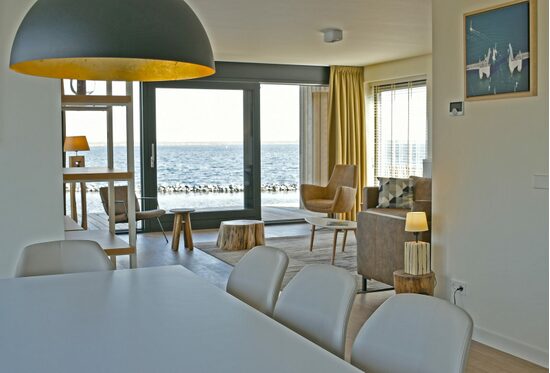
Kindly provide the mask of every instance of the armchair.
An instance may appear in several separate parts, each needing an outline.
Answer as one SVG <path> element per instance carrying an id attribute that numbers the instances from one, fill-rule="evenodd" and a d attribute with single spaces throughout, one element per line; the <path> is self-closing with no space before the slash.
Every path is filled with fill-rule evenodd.
<path id="1" fill-rule="evenodd" d="M 325 213 L 332 215 L 336 213 L 343 213 L 348 212 L 354 207 L 357 189 L 356 188 L 356 165 L 336 165 L 333 170 L 331 177 L 327 185 L 323 186 L 307 184 L 300 185 L 300 193 L 303 204 L 306 209 L 311 211 Z"/>
<path id="2" fill-rule="evenodd" d="M 115 186 L 115 223 L 124 223 L 128 222 L 127 195 L 127 186 Z M 147 200 L 156 200 L 156 209 L 143 211 L 141 209 L 136 195 L 136 221 L 151 219 L 157 219 L 165 239 L 167 243 L 168 240 L 159 217 L 165 215 L 166 211 L 159 208 L 157 197 L 141 197 L 138 199 Z M 103 207 L 108 216 L 108 207 L 109 203 L 108 198 L 108 187 L 102 187 L 99 191 Z"/>

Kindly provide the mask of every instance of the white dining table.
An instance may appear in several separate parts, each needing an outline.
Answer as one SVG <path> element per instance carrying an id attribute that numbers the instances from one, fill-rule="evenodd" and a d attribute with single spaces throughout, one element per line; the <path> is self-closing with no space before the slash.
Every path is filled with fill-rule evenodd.
<path id="1" fill-rule="evenodd" d="M 212 285 L 181 266 L 161 267 L 33 277 L 0 280 L 0 372 L 7 372 L 221 372 L 359 372 L 356 368 L 249 306 Z"/>

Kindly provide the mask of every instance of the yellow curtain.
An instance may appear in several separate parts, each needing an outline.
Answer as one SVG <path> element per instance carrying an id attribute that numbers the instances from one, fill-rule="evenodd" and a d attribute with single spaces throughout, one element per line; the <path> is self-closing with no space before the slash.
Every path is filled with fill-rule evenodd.
<path id="1" fill-rule="evenodd" d="M 360 207 L 362 190 L 366 183 L 366 134 L 365 113 L 364 76 L 363 67 L 337 66 L 330 66 L 329 104 L 329 173 L 336 164 L 354 164 L 357 168 L 357 188 L 356 203 L 352 211 L 345 214 L 345 220 L 356 220 L 356 215 Z"/>

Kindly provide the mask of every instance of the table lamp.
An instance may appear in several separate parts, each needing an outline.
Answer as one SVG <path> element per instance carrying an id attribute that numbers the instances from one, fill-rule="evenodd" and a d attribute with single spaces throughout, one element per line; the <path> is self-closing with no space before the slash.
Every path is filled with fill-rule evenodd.
<path id="1" fill-rule="evenodd" d="M 405 242 L 404 272 L 413 275 L 421 275 L 431 273 L 431 250 L 429 242 L 418 242 L 418 236 L 420 232 L 428 231 L 428 226 L 426 214 L 425 212 L 410 212 L 406 214 L 405 231 L 407 232 L 411 232 L 415 234 L 416 241 Z"/>
<path id="2" fill-rule="evenodd" d="M 408 212 L 406 216 L 405 231 L 408 232 L 413 232 L 415 235 L 416 242 L 418 242 L 418 236 L 420 232 L 428 231 L 428 227 L 427 218 L 425 212 Z"/>
<path id="3" fill-rule="evenodd" d="M 78 151 L 89 151 L 90 149 L 87 140 L 86 136 L 67 136 L 65 139 L 64 146 L 63 150 L 66 152 L 71 151 L 75 151 L 75 156 L 69 156 L 69 163 L 70 167 L 84 167 L 84 156 L 78 156 Z"/>

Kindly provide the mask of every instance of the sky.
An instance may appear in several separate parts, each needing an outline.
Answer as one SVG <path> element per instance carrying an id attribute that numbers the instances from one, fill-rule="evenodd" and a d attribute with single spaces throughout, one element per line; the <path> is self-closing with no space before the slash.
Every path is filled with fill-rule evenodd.
<path id="1" fill-rule="evenodd" d="M 173 89 L 157 89 L 156 113 L 157 117 L 157 144 L 196 143 L 243 143 L 243 92 L 239 90 Z M 261 120 L 261 138 L 263 143 L 299 143 L 299 85 L 283 85 L 261 84 L 260 116 Z M 101 112 L 67 112 L 67 136 L 86 135 L 89 143 L 98 145 L 106 143 L 106 114 Z M 125 144 L 125 108 L 114 108 L 114 140 L 116 144 Z M 139 112 L 135 110 L 135 142 L 139 143 Z M 102 86 L 96 86 L 97 93 L 101 93 Z"/>

